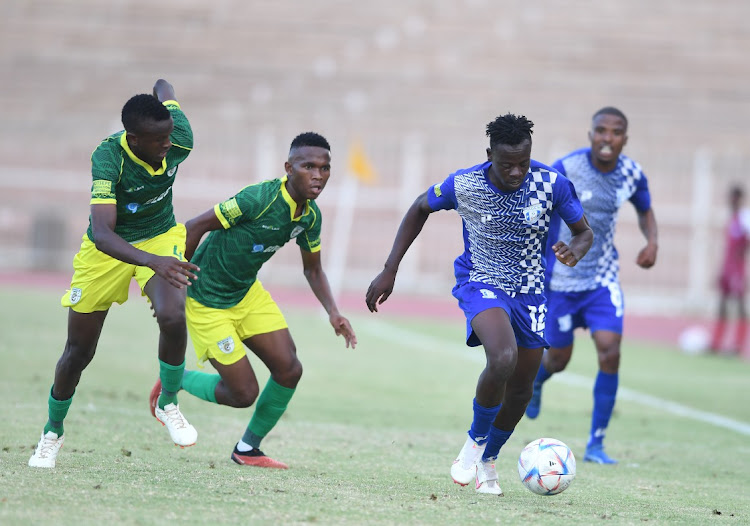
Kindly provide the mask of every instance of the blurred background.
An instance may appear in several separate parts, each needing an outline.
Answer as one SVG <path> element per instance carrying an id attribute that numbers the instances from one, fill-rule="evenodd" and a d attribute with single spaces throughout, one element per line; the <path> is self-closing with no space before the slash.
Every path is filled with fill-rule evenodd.
<path id="1" fill-rule="evenodd" d="M 727 194 L 731 184 L 745 181 L 750 158 L 750 105 L 747 101 L 750 3 L 745 0 L 633 0 L 626 2 L 483 0 L 383 0 L 379 2 L 252 0 L 74 0 L 3 0 L 0 4 L 0 241 L 0 262 L 4 272 L 71 272 L 73 258 L 87 225 L 91 153 L 102 138 L 118 130 L 121 106 L 133 94 L 149 92 L 158 77 L 170 80 L 195 132 L 195 150 L 181 168 L 174 190 L 176 217 L 183 222 L 251 183 L 282 175 L 289 142 L 300 132 L 312 130 L 324 134 L 332 144 L 333 176 L 318 202 L 324 214 L 323 260 L 335 291 L 362 296 L 372 278 L 380 271 L 404 212 L 418 194 L 453 171 L 485 160 L 485 124 L 507 111 L 524 114 L 535 122 L 533 158 L 545 163 L 586 144 L 591 115 L 602 106 L 613 105 L 625 112 L 631 124 L 625 153 L 639 161 L 648 176 L 661 236 L 658 265 L 647 272 L 634 265 L 637 252 L 644 244 L 632 205 L 622 207 L 617 237 L 623 285 L 629 312 L 642 315 L 709 317 L 716 307 L 715 283 L 723 250 L 723 228 L 729 216 Z M 401 295 L 450 299 L 453 260 L 461 251 L 460 221 L 455 213 L 435 214 L 405 259 L 396 285 Z M 306 288 L 296 247 L 282 249 L 265 271 L 264 279 Z"/>

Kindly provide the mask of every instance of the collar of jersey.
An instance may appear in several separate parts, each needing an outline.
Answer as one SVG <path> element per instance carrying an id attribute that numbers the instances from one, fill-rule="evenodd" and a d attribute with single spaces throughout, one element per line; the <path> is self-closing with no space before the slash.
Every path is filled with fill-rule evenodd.
<path id="1" fill-rule="evenodd" d="M 128 145 L 126 137 L 127 133 L 123 130 L 120 140 L 120 145 L 126 152 L 132 161 L 146 169 L 148 173 L 152 176 L 162 175 L 166 170 L 167 165 L 165 157 L 162 161 L 162 166 L 159 170 L 154 170 L 152 166 L 147 163 L 143 161 L 134 154 Z"/>
<path id="2" fill-rule="evenodd" d="M 288 179 L 288 176 L 284 176 L 281 180 L 281 192 L 284 199 L 290 208 L 290 216 L 292 221 L 297 221 L 309 213 L 310 209 L 309 202 L 305 202 L 305 208 L 303 212 L 299 217 L 295 218 L 294 213 L 296 210 L 297 204 L 288 192 L 285 185 Z"/>

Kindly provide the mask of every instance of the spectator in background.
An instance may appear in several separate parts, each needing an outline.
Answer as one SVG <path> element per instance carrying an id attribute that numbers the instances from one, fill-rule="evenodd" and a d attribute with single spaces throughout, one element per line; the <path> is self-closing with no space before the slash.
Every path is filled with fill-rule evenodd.
<path id="1" fill-rule="evenodd" d="M 747 322 L 745 306 L 746 284 L 746 257 L 750 240 L 750 210 L 742 207 L 744 199 L 744 189 L 736 184 L 730 189 L 729 198 L 731 217 L 725 231 L 725 247 L 724 256 L 718 281 L 720 296 L 718 314 L 711 341 L 711 351 L 716 353 L 721 351 L 728 320 L 728 305 L 731 301 L 737 304 L 737 319 L 734 340 L 730 348 L 732 352 L 739 353 L 743 351 L 747 330 Z"/>

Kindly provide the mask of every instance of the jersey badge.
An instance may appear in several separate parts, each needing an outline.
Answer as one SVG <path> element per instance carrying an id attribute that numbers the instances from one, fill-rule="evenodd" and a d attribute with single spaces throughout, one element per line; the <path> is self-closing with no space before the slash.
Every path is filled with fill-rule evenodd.
<path id="1" fill-rule="evenodd" d="M 217 344 L 222 353 L 229 354 L 234 351 L 235 345 L 233 337 L 229 337 L 224 339 L 218 342 Z"/>
<path id="2" fill-rule="evenodd" d="M 82 289 L 78 288 L 72 288 L 70 291 L 70 295 L 69 299 L 71 304 L 76 304 L 81 300 L 82 294 Z"/>
<path id="3" fill-rule="evenodd" d="M 541 215 L 542 211 L 542 207 L 541 203 L 537 203 L 532 205 L 528 206 L 523 209 L 524 222 L 527 224 L 533 224 L 538 220 Z"/>
<path id="4" fill-rule="evenodd" d="M 254 244 L 252 248 L 252 252 L 255 253 L 263 252 L 265 247 L 261 244 Z"/>
<path id="5" fill-rule="evenodd" d="M 138 203 L 129 203 L 126 207 L 128 211 L 129 211 L 132 213 L 136 213 L 138 210 L 140 206 Z"/>
<path id="6" fill-rule="evenodd" d="M 174 176 L 177 170 L 177 166 L 175 166 L 173 167 L 167 171 L 167 176 L 170 177 Z"/>
<path id="7" fill-rule="evenodd" d="M 295 226 L 290 235 L 290 239 L 294 239 L 296 237 L 305 230 L 304 229 L 304 228 L 300 226 Z"/>
<path id="8" fill-rule="evenodd" d="M 482 223 L 486 223 L 492 220 L 493 218 L 493 216 L 489 214 L 484 214 L 482 215 L 481 216 L 481 221 Z"/>

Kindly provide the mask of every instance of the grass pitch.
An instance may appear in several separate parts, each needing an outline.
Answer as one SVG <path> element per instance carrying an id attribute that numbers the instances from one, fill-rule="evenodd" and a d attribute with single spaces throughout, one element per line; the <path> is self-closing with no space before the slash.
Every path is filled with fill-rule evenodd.
<path id="1" fill-rule="evenodd" d="M 476 379 L 482 367 L 482 352 L 462 346 L 463 324 L 359 314 L 349 316 L 361 341 L 356 351 L 346 349 L 317 310 L 284 308 L 306 372 L 286 415 L 263 443 L 264 451 L 292 466 L 287 472 L 236 466 L 228 457 L 253 413 L 206 403 L 182 392 L 180 406 L 199 432 L 198 445 L 182 450 L 173 446 L 165 429 L 150 416 L 146 401 L 158 370 L 156 358 L 157 329 L 143 300 L 136 297 L 110 311 L 95 360 L 84 373 L 65 424 L 66 442 L 54 470 L 29 469 L 26 464 L 46 420 L 46 399 L 65 338 L 66 311 L 58 306 L 59 293 L 18 288 L 0 289 L 0 353 L 4 362 L 0 372 L 0 419 L 0 524 L 273 524 L 468 524 L 482 522 L 512 524 L 750 524 L 750 447 L 750 365 L 732 358 L 683 355 L 673 350 L 625 341 L 620 385 L 629 392 L 652 397 L 620 397 L 607 435 L 608 452 L 622 463 L 614 467 L 582 463 L 590 416 L 595 357 L 587 337 L 581 337 L 568 371 L 545 384 L 541 416 L 535 421 L 523 419 L 501 453 L 497 466 L 505 497 L 478 496 L 471 487 L 460 488 L 451 481 L 448 468 L 466 437 Z M 566 441 L 578 458 L 578 475 L 566 492 L 549 498 L 533 495 L 518 482 L 516 458 L 526 443 L 543 435 Z M 724 416 L 740 426 L 735 430 L 705 421 L 705 415 Z M 660 406 L 659 399 L 678 403 L 687 413 Z M 192 348 L 188 348 L 188 367 L 196 366 Z M 255 359 L 262 380 L 267 372 Z"/>

